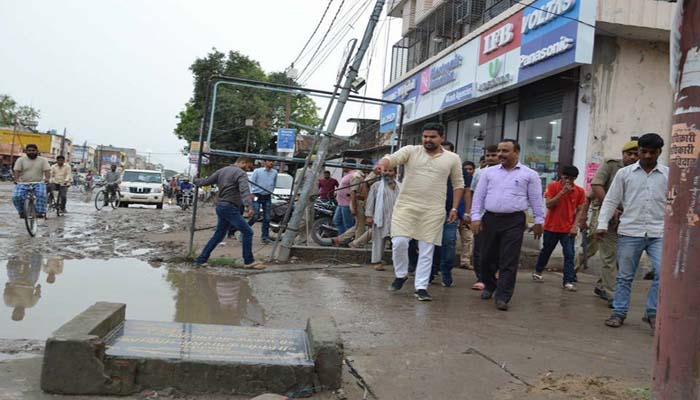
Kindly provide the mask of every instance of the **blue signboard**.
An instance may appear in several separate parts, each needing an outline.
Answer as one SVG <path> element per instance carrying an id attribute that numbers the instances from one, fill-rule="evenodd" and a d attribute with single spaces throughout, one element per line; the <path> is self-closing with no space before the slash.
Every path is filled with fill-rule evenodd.
<path id="1" fill-rule="evenodd" d="M 290 128 L 279 128 L 277 134 L 277 152 L 281 153 L 285 152 L 294 152 L 295 146 L 295 141 L 296 129 Z"/>

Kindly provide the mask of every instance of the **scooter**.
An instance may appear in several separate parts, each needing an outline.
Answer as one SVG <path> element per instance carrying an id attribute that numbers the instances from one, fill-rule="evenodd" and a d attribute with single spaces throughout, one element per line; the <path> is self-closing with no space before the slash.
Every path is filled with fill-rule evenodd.
<path id="1" fill-rule="evenodd" d="M 338 230 L 333 224 L 333 218 L 337 205 L 336 199 L 324 200 L 318 199 L 314 204 L 314 221 L 311 230 L 311 238 L 318 244 L 322 246 L 331 246 L 331 241 L 329 240 L 339 235 L 338 234 Z"/>

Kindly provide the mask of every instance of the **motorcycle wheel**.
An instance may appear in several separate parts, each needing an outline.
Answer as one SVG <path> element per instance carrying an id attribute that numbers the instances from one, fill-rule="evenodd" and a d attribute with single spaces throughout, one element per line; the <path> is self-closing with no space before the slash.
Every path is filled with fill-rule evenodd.
<path id="1" fill-rule="evenodd" d="M 331 230 L 326 227 L 332 227 L 332 219 L 329 217 L 323 217 L 315 220 L 312 226 L 311 232 L 311 237 L 314 242 L 321 246 L 332 246 L 332 243 L 331 239 L 337 236 L 337 230 Z"/>

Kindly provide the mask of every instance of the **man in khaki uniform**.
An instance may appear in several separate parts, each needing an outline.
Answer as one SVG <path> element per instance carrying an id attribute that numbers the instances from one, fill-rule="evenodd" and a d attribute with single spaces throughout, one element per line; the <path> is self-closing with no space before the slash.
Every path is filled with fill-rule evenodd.
<path id="1" fill-rule="evenodd" d="M 624 167 L 635 163 L 638 159 L 638 145 L 636 139 L 624 144 L 622 151 L 622 159 L 608 159 L 600 167 L 591 182 L 591 189 L 587 195 L 587 202 L 582 211 L 579 218 L 579 225 L 583 230 L 589 226 L 596 227 L 601 204 L 618 170 Z M 603 264 L 601 268 L 600 276 L 594 289 L 595 294 L 610 303 L 614 297 L 617 268 L 616 256 L 617 240 L 617 230 L 619 211 L 617 215 L 612 219 L 608 229 L 611 234 L 599 237 L 592 228 L 588 233 L 588 244 L 587 253 L 588 259 L 599 252 Z M 585 222 L 589 206 L 592 208 L 590 225 Z M 579 254 L 578 268 L 585 262 L 582 254 Z"/>
<path id="2" fill-rule="evenodd" d="M 422 145 L 404 146 L 396 152 L 381 159 L 374 172 L 383 176 L 387 171 L 404 164 L 405 173 L 400 192 L 393 211 L 391 223 L 392 248 L 395 279 L 389 289 L 394 292 L 400 290 L 408 277 L 409 262 L 408 251 L 410 239 L 418 240 L 419 253 L 418 262 L 415 274 L 415 294 L 419 301 L 428 301 L 433 300 L 427 291 L 432 265 L 434 247 L 441 244 L 445 214 L 444 205 L 446 201 L 448 177 L 453 185 L 453 205 L 458 205 L 463 196 L 464 184 L 460 157 L 456 154 L 443 149 L 441 145 L 444 141 L 444 125 L 437 123 L 428 123 L 423 127 L 422 138 Z M 457 210 L 454 206 L 449 212 L 448 223 L 454 223 L 458 216 Z"/>
<path id="3" fill-rule="evenodd" d="M 349 183 L 350 199 L 350 211 L 355 220 L 355 224 L 344 232 L 344 233 L 333 239 L 334 245 L 339 246 L 351 242 L 354 237 L 355 247 L 363 247 L 369 240 L 371 234 L 366 232 L 365 202 L 369 187 L 376 181 L 374 172 L 366 172 L 362 170 L 355 170 Z M 364 158 L 359 164 L 365 166 L 373 166 L 373 161 Z"/>

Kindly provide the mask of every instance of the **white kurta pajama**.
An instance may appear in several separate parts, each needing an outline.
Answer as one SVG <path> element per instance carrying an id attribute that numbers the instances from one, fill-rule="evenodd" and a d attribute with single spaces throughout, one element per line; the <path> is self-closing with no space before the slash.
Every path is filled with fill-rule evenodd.
<path id="1" fill-rule="evenodd" d="M 394 181 L 394 188 L 384 181 L 380 181 L 373 184 L 369 190 L 366 202 L 365 215 L 369 218 L 373 218 L 372 233 L 372 250 L 371 263 L 377 263 L 381 262 L 385 246 L 385 239 L 390 237 L 392 213 L 400 190 L 400 185 L 398 181 Z"/>
<path id="2" fill-rule="evenodd" d="M 441 245 L 443 226 L 445 219 L 445 207 L 447 191 L 447 177 L 451 180 L 453 187 L 458 190 L 464 187 L 461 162 L 460 157 L 455 153 L 444 151 L 433 156 L 429 155 L 422 145 L 405 146 L 386 158 L 390 161 L 390 167 L 404 166 L 404 176 L 400 193 L 393 211 L 391 227 L 395 276 L 400 279 L 408 276 L 408 240 L 413 239 L 419 240 L 419 258 L 415 276 L 415 290 L 427 289 L 432 263 L 432 253 L 435 245 Z"/>

